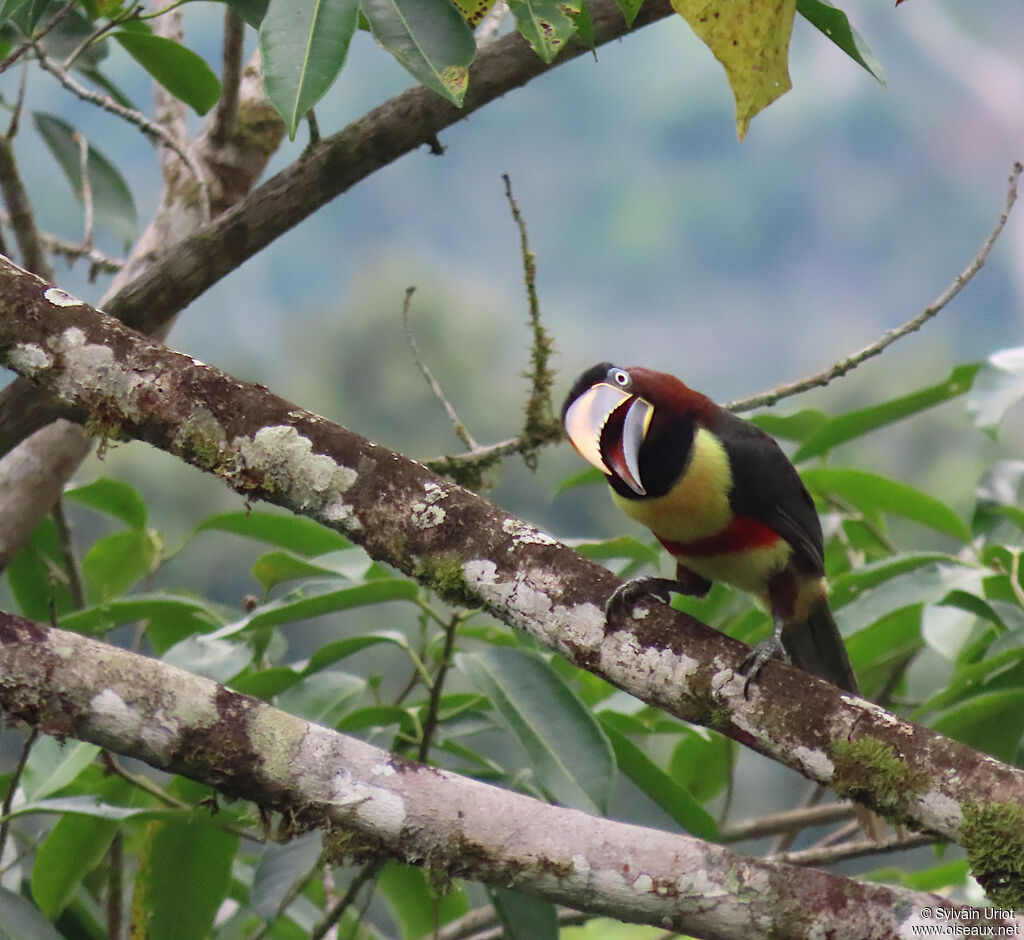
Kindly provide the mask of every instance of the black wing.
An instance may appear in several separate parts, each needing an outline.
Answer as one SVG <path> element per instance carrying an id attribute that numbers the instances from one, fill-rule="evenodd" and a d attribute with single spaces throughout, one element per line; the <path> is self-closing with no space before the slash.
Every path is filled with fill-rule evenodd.
<path id="1" fill-rule="evenodd" d="M 734 515 L 751 517 L 767 525 L 792 546 L 799 560 L 811 570 L 820 573 L 824 570 L 824 547 L 820 521 L 812 499 L 794 467 L 774 439 L 758 427 L 724 410 L 719 413 L 713 430 L 722 442 L 729 458 L 733 480 L 733 488 L 730 494 L 730 505 Z"/>

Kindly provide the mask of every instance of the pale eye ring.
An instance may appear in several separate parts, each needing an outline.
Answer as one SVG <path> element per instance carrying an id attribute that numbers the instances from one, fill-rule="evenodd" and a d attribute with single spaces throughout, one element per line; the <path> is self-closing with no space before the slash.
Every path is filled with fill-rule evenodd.
<path id="1" fill-rule="evenodd" d="M 621 369 L 612 369 L 610 372 L 610 378 L 616 385 L 624 389 L 627 389 L 631 387 L 631 379 L 628 373 Z"/>

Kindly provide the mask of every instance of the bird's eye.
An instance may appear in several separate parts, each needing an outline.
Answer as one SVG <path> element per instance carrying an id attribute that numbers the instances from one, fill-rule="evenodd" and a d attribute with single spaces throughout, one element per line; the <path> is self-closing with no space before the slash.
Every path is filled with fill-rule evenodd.
<path id="1" fill-rule="evenodd" d="M 628 373 L 620 369 L 614 369 L 610 371 L 610 378 L 616 385 L 624 389 L 630 388 L 631 384 L 631 379 Z"/>

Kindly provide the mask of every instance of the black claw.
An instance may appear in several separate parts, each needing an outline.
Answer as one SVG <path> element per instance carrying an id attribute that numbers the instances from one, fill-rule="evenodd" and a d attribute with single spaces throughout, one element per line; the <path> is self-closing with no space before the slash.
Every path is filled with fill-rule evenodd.
<path id="1" fill-rule="evenodd" d="M 627 617 L 632 617 L 635 606 L 645 597 L 653 597 L 668 605 L 671 599 L 670 593 L 676 583 L 669 579 L 654 577 L 642 577 L 625 582 L 617 587 L 605 603 L 605 611 L 608 619 Z"/>
<path id="2" fill-rule="evenodd" d="M 777 658 L 789 663 L 789 657 L 783 645 L 779 636 L 774 634 L 757 644 L 743 660 L 739 667 L 739 673 L 747 677 L 744 686 L 744 698 L 749 699 L 749 689 L 766 663 Z"/>

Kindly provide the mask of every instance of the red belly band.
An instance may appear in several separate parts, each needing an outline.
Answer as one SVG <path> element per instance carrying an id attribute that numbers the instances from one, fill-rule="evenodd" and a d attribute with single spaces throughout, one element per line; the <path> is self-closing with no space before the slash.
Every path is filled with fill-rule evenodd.
<path id="1" fill-rule="evenodd" d="M 750 517 L 735 517 L 723 530 L 711 536 L 687 542 L 673 541 L 658 537 L 662 545 L 673 556 L 697 557 L 739 553 L 758 548 L 771 546 L 779 540 L 780 536 L 768 526 Z"/>

